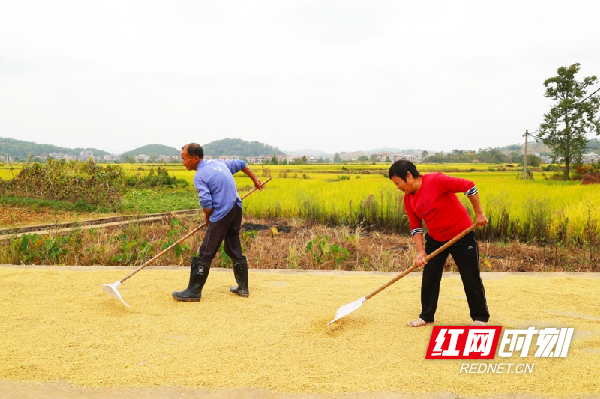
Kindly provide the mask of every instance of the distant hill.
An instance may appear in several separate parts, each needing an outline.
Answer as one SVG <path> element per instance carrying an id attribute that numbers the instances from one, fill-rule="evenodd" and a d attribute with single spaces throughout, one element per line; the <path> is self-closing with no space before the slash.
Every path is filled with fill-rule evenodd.
<path id="1" fill-rule="evenodd" d="M 354 151 L 356 152 L 346 153 L 340 154 L 341 159 L 344 160 L 355 160 L 359 158 L 361 156 L 367 156 L 368 158 L 369 154 L 367 152 L 361 151 Z"/>
<path id="2" fill-rule="evenodd" d="M 290 155 L 303 156 L 301 155 L 318 156 L 326 156 L 331 154 L 323 151 L 308 149 L 302 149 L 300 150 L 287 151 L 287 154 Z"/>
<path id="3" fill-rule="evenodd" d="M 149 155 L 153 153 L 158 155 L 173 156 L 180 156 L 182 150 L 178 150 L 175 148 L 160 144 L 149 144 L 121 154 L 121 156 L 140 155 L 140 154 Z"/>
<path id="4" fill-rule="evenodd" d="M 533 141 L 528 142 L 528 153 L 535 152 L 539 153 L 543 156 L 552 154 L 552 150 L 541 142 L 537 142 Z M 504 153 L 508 153 L 512 152 L 523 153 L 524 151 L 524 144 L 513 144 L 503 147 L 498 147 L 497 149 Z"/>
<path id="5" fill-rule="evenodd" d="M 599 140 L 595 138 L 590 140 L 589 139 L 586 149 L 585 153 L 589 152 L 600 153 L 600 140 Z"/>
<path id="6" fill-rule="evenodd" d="M 40 144 L 32 142 L 0 137 L 0 155 L 7 155 L 15 157 L 19 160 L 27 160 L 30 154 L 33 156 L 42 156 L 52 154 L 62 154 L 74 156 L 79 156 L 82 150 L 92 151 L 94 156 L 102 157 L 109 154 L 108 152 L 92 148 L 66 148 L 48 144 Z"/>
<path id="7" fill-rule="evenodd" d="M 374 153 L 383 152 L 400 153 L 404 153 L 406 151 L 396 148 L 381 148 L 379 149 L 365 150 L 365 152 L 370 154 Z M 413 150 L 408 150 L 411 151 Z"/>
<path id="8" fill-rule="evenodd" d="M 228 138 L 215 141 L 202 145 L 205 155 L 209 155 L 215 158 L 223 155 L 230 156 L 247 157 L 265 155 L 284 155 L 284 153 L 276 147 L 271 146 L 257 141 L 245 141 L 241 139 L 233 138 Z"/>

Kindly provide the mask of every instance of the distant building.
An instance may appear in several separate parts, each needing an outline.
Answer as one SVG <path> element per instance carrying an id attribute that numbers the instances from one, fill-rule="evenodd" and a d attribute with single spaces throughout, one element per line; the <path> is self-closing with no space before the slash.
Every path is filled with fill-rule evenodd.
<path id="1" fill-rule="evenodd" d="M 390 158 L 393 162 L 395 162 L 399 160 L 407 160 L 412 162 L 416 162 L 417 161 L 417 157 L 410 154 L 402 154 L 396 153 L 398 154 L 393 154 L 393 158 L 394 159 Z"/>
<path id="2" fill-rule="evenodd" d="M 158 158 L 158 162 L 170 163 L 171 162 L 178 162 L 180 158 L 179 156 L 175 156 L 159 155 Z"/>
<path id="3" fill-rule="evenodd" d="M 272 156 L 264 155 L 260 155 L 262 156 L 247 157 L 248 162 L 251 163 L 255 164 L 264 163 L 267 159 L 271 160 Z"/>
<path id="4" fill-rule="evenodd" d="M 140 154 L 135 157 L 138 163 L 139 162 L 147 162 L 149 160 L 149 156 L 148 156 L 144 154 Z"/>
<path id="5" fill-rule="evenodd" d="M 590 163 L 597 163 L 600 159 L 600 155 L 595 153 L 587 153 L 589 154 L 584 154 L 582 155 L 582 159 L 583 163 L 589 164 Z"/>
<path id="6" fill-rule="evenodd" d="M 378 152 L 380 153 L 375 153 L 377 161 L 384 162 L 389 158 L 391 162 L 392 159 L 393 161 L 393 153 L 385 152 Z"/>

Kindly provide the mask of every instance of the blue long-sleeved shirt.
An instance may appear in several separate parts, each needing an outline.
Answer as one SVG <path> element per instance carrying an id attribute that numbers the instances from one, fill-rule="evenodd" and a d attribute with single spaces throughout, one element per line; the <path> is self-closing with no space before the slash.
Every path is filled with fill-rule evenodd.
<path id="1" fill-rule="evenodd" d="M 204 208 L 213 210 L 209 218 L 209 222 L 215 222 L 227 215 L 234 205 L 242 207 L 242 202 L 239 197 L 233 175 L 246 167 L 246 163 L 241 160 L 203 160 L 198 164 L 194 179 L 194 186 L 198 194 L 200 205 Z"/>

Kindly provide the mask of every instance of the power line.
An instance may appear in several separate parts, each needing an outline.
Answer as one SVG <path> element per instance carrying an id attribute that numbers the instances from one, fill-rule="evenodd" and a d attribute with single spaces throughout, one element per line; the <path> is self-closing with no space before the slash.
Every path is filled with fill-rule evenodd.
<path id="1" fill-rule="evenodd" d="M 584 102 L 589 98 L 591 97 L 596 93 L 600 91 L 600 88 L 598 88 L 598 89 L 594 91 L 594 92 L 589 95 L 584 99 L 579 102 L 574 104 L 575 105 L 576 105 L 580 104 Z"/>

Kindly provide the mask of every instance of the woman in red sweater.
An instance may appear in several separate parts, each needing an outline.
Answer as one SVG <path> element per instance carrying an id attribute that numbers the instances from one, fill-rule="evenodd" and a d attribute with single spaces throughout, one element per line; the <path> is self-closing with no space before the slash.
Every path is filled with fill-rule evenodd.
<path id="1" fill-rule="evenodd" d="M 420 327 L 433 323 L 438 300 L 443 267 L 449 254 L 451 254 L 459 270 L 473 321 L 473 325 L 485 325 L 489 318 L 484 288 L 480 275 L 478 246 L 472 231 L 427 263 L 425 257 L 472 225 L 471 219 L 466 209 L 454 193 L 462 192 L 468 196 L 475 212 L 477 228 L 484 226 L 488 221 L 481 207 L 477 189 L 473 182 L 464 179 L 452 177 L 439 173 L 421 175 L 411 161 L 400 160 L 394 163 L 389 170 L 389 177 L 398 188 L 404 192 L 404 206 L 409 219 L 411 235 L 419 252 L 413 264 L 423 267 L 421 295 L 422 311 L 419 318 L 410 321 L 407 325 L 413 327 Z M 422 221 L 428 226 L 424 245 Z"/>

